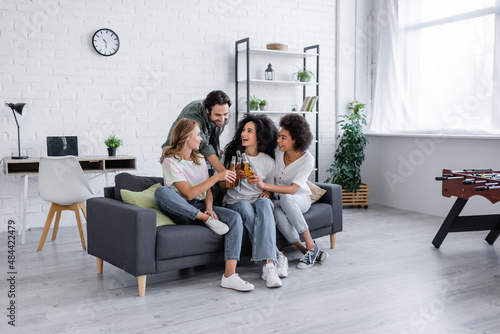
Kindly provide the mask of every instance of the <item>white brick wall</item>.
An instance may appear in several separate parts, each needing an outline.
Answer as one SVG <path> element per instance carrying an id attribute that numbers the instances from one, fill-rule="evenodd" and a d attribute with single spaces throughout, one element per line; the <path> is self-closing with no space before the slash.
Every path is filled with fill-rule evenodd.
<path id="1" fill-rule="evenodd" d="M 234 101 L 234 41 L 249 36 L 253 47 L 264 48 L 266 43 L 279 41 L 288 43 L 291 51 L 300 51 L 306 45 L 320 44 L 321 58 L 320 175 L 322 181 L 333 156 L 335 88 L 335 2 L 331 0 L 297 0 L 247 1 L 235 0 L 205 1 L 201 0 L 153 1 L 113 0 L 105 1 L 75 0 L 0 0 L 0 157 L 7 157 L 17 150 L 17 135 L 15 121 L 5 102 L 24 102 L 29 105 L 26 114 L 19 118 L 21 129 L 21 151 L 31 156 L 46 155 L 46 135 L 78 135 L 81 155 L 106 155 L 103 139 L 113 132 L 125 142 L 117 153 L 137 156 L 137 174 L 161 176 L 161 170 L 157 160 L 172 121 L 185 104 L 196 99 L 203 99 L 210 90 L 223 89 Z M 18 217 L 22 184 L 21 177 L 5 176 L 3 163 L 0 178 L 0 232 L 6 230 L 5 217 Z M 93 49 L 90 42 L 93 32 L 102 27 L 111 28 L 120 36 L 120 51 L 112 57 L 100 57 Z M 38 197 L 36 177 L 30 177 L 27 228 L 43 227 L 48 211 L 48 204 Z M 105 182 L 102 176 L 89 180 L 100 197 Z M 231 137 L 234 127 L 234 118 L 223 137 L 223 145 Z M 74 225 L 74 217 L 68 214 L 62 216 L 61 225 Z M 273 91 L 266 92 L 266 99 L 272 101 Z"/>

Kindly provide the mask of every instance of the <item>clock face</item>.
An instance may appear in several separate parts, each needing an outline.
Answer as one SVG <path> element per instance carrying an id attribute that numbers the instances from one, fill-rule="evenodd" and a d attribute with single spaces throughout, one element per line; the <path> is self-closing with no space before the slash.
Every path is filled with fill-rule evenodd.
<path id="1" fill-rule="evenodd" d="M 117 34 L 111 30 L 106 28 L 104 28 L 96 31 L 93 36 L 92 40 L 92 44 L 96 52 L 97 52 L 101 55 L 106 56 L 111 56 L 117 53 L 120 44 L 119 39 Z"/>

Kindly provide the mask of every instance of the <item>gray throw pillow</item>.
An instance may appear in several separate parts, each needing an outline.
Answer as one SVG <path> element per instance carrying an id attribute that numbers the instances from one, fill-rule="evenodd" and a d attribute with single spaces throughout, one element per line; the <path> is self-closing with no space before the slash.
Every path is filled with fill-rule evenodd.
<path id="1" fill-rule="evenodd" d="M 120 173 L 115 176 L 115 199 L 123 201 L 120 191 L 122 189 L 128 190 L 136 192 L 140 192 L 148 188 L 157 183 L 163 184 L 163 177 L 157 177 L 137 176 L 123 172 L 125 173 Z"/>

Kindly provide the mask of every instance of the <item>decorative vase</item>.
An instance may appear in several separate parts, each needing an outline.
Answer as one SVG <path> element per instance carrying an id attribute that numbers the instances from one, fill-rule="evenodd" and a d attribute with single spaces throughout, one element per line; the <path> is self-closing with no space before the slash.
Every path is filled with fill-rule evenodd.
<path id="1" fill-rule="evenodd" d="M 109 147 L 107 148 L 108 152 L 108 154 L 111 158 L 112 157 L 116 156 L 116 152 L 117 148 L 113 148 Z"/>

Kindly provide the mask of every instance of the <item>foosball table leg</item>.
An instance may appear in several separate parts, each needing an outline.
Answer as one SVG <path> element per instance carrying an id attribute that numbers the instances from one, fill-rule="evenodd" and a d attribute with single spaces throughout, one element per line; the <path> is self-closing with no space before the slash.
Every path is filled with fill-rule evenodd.
<path id="1" fill-rule="evenodd" d="M 498 230 L 492 230 L 487 236 L 485 239 L 490 245 L 493 245 L 496 240 L 500 234 L 500 231 Z"/>
<path id="2" fill-rule="evenodd" d="M 454 204 L 441 226 L 432 242 L 433 245 L 437 248 L 439 248 L 446 237 L 452 225 L 456 220 L 464 207 L 468 200 L 461 198 L 457 198 Z"/>

